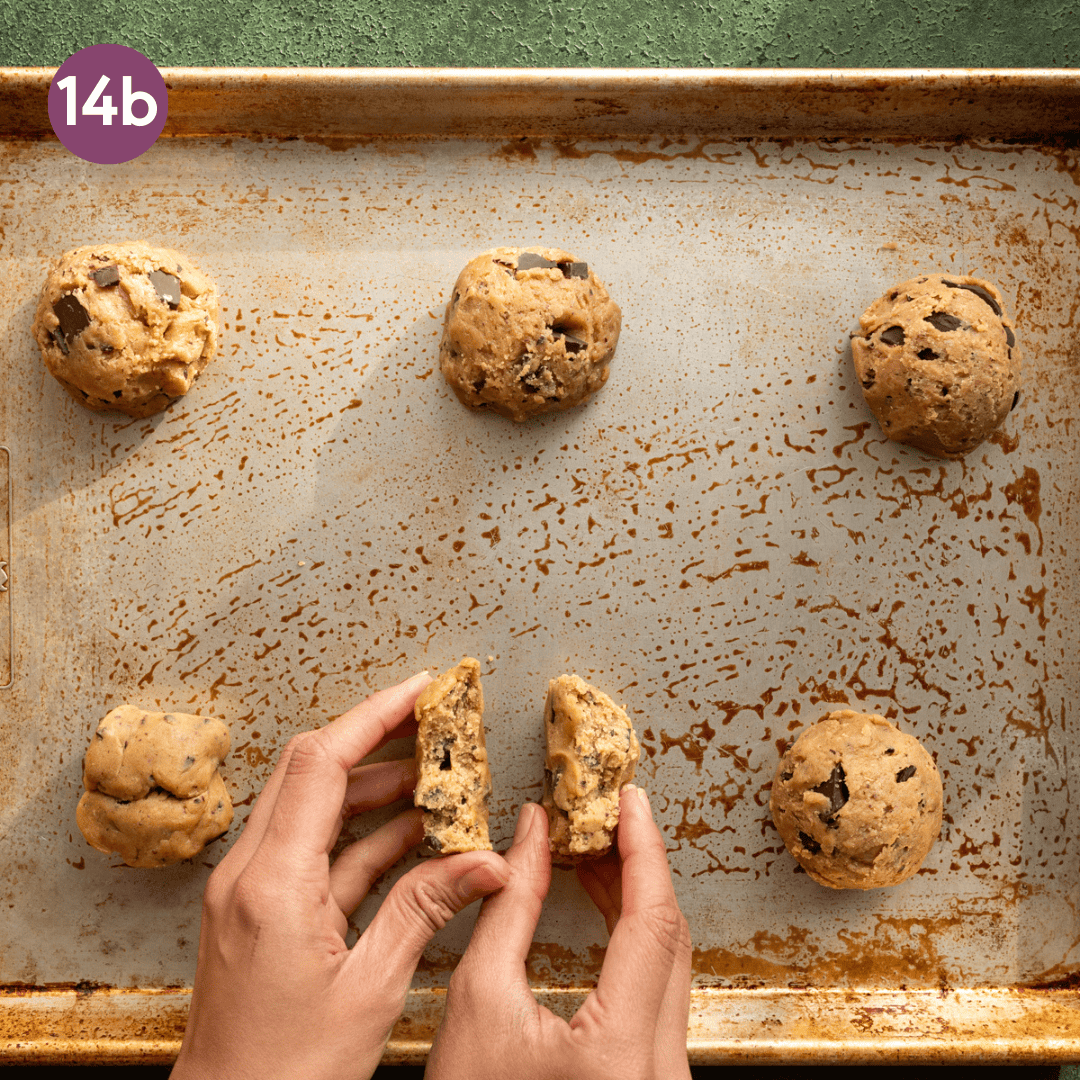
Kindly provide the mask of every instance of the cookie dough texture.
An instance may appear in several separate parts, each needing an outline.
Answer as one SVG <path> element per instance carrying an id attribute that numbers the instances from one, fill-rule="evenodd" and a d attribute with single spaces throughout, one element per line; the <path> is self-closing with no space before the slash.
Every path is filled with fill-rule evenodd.
<path id="1" fill-rule="evenodd" d="M 641 749 L 628 714 L 605 694 L 574 675 L 563 675 L 550 682 L 545 708 L 545 727 L 547 746 L 542 803 L 549 818 L 549 844 L 554 864 L 568 865 L 602 855 L 610 849 L 619 815 L 619 790 L 632 780 Z"/>
<path id="2" fill-rule="evenodd" d="M 441 371 L 459 399 L 472 409 L 493 411 L 519 421 L 553 410 L 570 408 L 584 402 L 605 384 L 621 330 L 621 313 L 592 269 L 559 248 L 505 248 L 490 250 L 469 262 L 457 279 L 446 313 L 440 351 Z"/>
<path id="3" fill-rule="evenodd" d="M 834 712 L 804 731 L 780 759 L 773 784 L 770 805 L 773 819 L 789 851 L 816 882 L 837 889 L 871 889 L 899 884 L 918 870 L 938 836 L 942 820 L 942 783 L 934 760 L 918 741 L 879 715 L 843 710 Z"/>
<path id="4" fill-rule="evenodd" d="M 1020 398 L 1021 360 L 1011 320 L 1004 314 L 1001 295 L 992 284 L 974 277 L 932 274 L 902 282 L 868 308 L 860 318 L 860 331 L 851 338 L 854 364 L 866 401 L 889 439 L 912 445 L 941 458 L 961 458 L 982 443 L 1001 423 Z"/>
<path id="5" fill-rule="evenodd" d="M 216 286 L 185 256 L 174 250 L 133 242 L 82 247 L 63 254 L 49 272 L 37 309 L 32 329 L 47 368 L 76 402 L 92 410 L 118 410 L 136 418 L 159 412 L 185 393 L 216 354 L 219 308 Z"/>
<path id="6" fill-rule="evenodd" d="M 230 738 L 226 725 L 215 718 L 178 713 L 156 713 L 126 704 L 110 711 L 99 724 L 84 759 L 84 791 L 77 808 L 77 824 L 88 843 L 102 852 L 117 854 L 131 867 L 158 867 L 191 858 L 228 829 L 233 815 L 232 804 L 218 769 L 230 749 Z"/>
<path id="7" fill-rule="evenodd" d="M 478 661 L 467 656 L 455 667 L 439 676 L 422 691 L 415 704 L 414 711 L 417 722 L 416 755 L 418 778 L 414 799 L 415 805 L 422 808 L 425 839 L 430 849 L 441 854 L 492 849 L 488 829 L 488 804 L 491 788 L 483 722 L 484 703 Z"/>

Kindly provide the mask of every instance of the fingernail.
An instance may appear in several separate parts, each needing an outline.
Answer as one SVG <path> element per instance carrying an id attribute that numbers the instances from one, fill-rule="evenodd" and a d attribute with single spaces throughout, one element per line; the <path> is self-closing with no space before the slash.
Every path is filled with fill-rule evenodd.
<path id="1" fill-rule="evenodd" d="M 486 863 L 467 872 L 459 881 L 458 886 L 459 892 L 463 895 L 473 895 L 488 894 L 502 888 L 510 878 L 510 867 L 501 861 L 496 865 Z"/>
<path id="2" fill-rule="evenodd" d="M 634 787 L 646 811 L 651 819 L 653 818 L 651 807 L 647 792 L 643 789 L 639 787 Z"/>

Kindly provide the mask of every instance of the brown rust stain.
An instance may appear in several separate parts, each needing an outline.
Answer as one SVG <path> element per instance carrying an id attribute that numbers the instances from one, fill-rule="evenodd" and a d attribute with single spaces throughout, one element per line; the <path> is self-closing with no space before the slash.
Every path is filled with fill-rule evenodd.
<path id="1" fill-rule="evenodd" d="M 1043 536 L 1040 523 L 1041 512 L 1040 481 L 1038 472 L 1029 466 L 1025 466 L 1022 475 L 1003 488 L 1007 501 L 1020 506 L 1028 520 L 1035 526 L 1039 536 L 1039 544 L 1036 554 L 1043 555 Z"/>
<path id="2" fill-rule="evenodd" d="M 807 927 L 789 926 L 786 932 L 758 931 L 740 946 L 695 950 L 693 968 L 696 975 L 714 976 L 731 985 L 741 985 L 750 979 L 773 985 L 808 987 L 922 987 L 947 985 L 956 960 L 939 952 L 936 942 L 948 932 L 964 924 L 964 916 L 903 917 L 877 914 L 874 929 L 866 933 L 839 929 L 837 936 L 845 946 L 842 950 L 825 950 Z"/>

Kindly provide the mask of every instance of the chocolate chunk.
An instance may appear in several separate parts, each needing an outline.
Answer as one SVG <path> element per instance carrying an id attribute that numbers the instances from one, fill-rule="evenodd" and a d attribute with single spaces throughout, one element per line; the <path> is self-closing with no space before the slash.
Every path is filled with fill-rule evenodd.
<path id="1" fill-rule="evenodd" d="M 532 252 L 523 252 L 518 258 L 517 264 L 516 268 L 518 272 L 535 268 L 556 268 L 558 264 L 549 260 L 544 257 Z"/>
<path id="2" fill-rule="evenodd" d="M 167 303 L 170 308 L 175 309 L 179 306 L 182 295 L 179 278 L 160 270 L 154 270 L 147 275 L 159 297 Z"/>
<path id="3" fill-rule="evenodd" d="M 553 333 L 562 337 L 563 339 L 566 352 L 575 354 L 585 350 L 587 346 L 587 342 L 573 334 L 555 328 Z"/>
<path id="4" fill-rule="evenodd" d="M 781 773 L 781 780 L 785 782 L 790 781 L 793 777 L 793 771 L 788 770 Z"/>
<path id="5" fill-rule="evenodd" d="M 982 287 L 970 284 L 965 284 L 957 283 L 946 280 L 942 282 L 948 287 L 956 289 L 962 289 L 970 291 L 976 295 L 991 307 L 995 314 L 1000 317 L 1002 313 L 1001 307 L 990 293 Z"/>
<path id="6" fill-rule="evenodd" d="M 579 278 L 586 279 L 588 275 L 588 265 L 584 262 L 569 261 L 555 262 L 532 252 L 524 252 L 518 258 L 516 270 L 519 272 L 535 268 L 558 268 L 566 278 Z"/>
<path id="7" fill-rule="evenodd" d="M 942 332 L 947 332 L 955 330 L 963 326 L 962 320 L 954 315 L 942 312 L 935 312 L 923 319 Z"/>
<path id="8" fill-rule="evenodd" d="M 899 783 L 905 782 L 914 776 L 916 772 L 916 768 L 914 765 L 910 765 L 900 770 L 896 775 L 896 782 Z"/>
<path id="9" fill-rule="evenodd" d="M 1012 403 L 1010 407 L 1010 412 L 1014 409 L 1018 403 L 1020 396 L 1020 391 L 1016 390 Z"/>
<path id="10" fill-rule="evenodd" d="M 880 339 L 882 343 L 892 346 L 896 346 L 903 345 L 905 341 L 905 334 L 903 328 L 898 326 L 891 326 L 882 331 L 880 335 Z"/>
<path id="11" fill-rule="evenodd" d="M 109 265 L 96 270 L 92 271 L 90 275 L 99 287 L 105 288 L 117 285 L 120 280 L 119 271 L 117 265 Z"/>
<path id="12" fill-rule="evenodd" d="M 51 331 L 51 336 L 64 355 L 69 355 L 69 347 L 61 329 L 58 327 Z"/>
<path id="13" fill-rule="evenodd" d="M 937 355 L 932 348 L 927 347 L 919 351 L 918 358 L 925 361 L 928 361 L 937 359 Z"/>
<path id="14" fill-rule="evenodd" d="M 52 305 L 54 313 L 59 321 L 59 327 L 64 337 L 68 342 L 88 327 L 91 322 L 90 315 L 75 296 L 67 293 Z"/>
<path id="15" fill-rule="evenodd" d="M 845 782 L 845 772 L 841 763 L 837 762 L 834 766 L 828 780 L 814 787 L 813 791 L 824 796 L 829 799 L 829 807 L 824 816 L 832 817 L 845 805 L 849 797 L 849 792 Z"/>
<path id="16" fill-rule="evenodd" d="M 1015 345 L 1015 336 L 1011 328 L 1007 326 L 1003 326 L 1005 333 L 1008 347 L 1011 348 Z"/>
<path id="17" fill-rule="evenodd" d="M 803 847 L 812 855 L 820 853 L 821 849 L 820 845 L 810 836 L 803 832 L 799 832 L 798 838 Z"/>
<path id="18" fill-rule="evenodd" d="M 875 369 L 871 368 L 866 371 L 866 377 L 861 382 L 864 389 L 871 389 L 876 380 L 876 373 Z"/>
<path id="19" fill-rule="evenodd" d="M 889 747 L 885 752 L 885 756 L 890 756 L 895 754 L 895 748 Z"/>

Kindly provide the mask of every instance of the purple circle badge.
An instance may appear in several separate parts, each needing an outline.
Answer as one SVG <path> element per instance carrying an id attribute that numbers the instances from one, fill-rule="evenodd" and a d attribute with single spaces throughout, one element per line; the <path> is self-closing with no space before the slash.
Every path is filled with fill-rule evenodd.
<path id="1" fill-rule="evenodd" d="M 65 147 L 80 158 L 98 164 L 116 164 L 130 161 L 145 152 L 156 141 L 164 126 L 168 112 L 168 96 L 164 80 L 153 62 L 133 48 L 114 44 L 99 44 L 82 49 L 66 59 L 54 76 L 49 90 L 48 109 L 52 128 Z"/>

